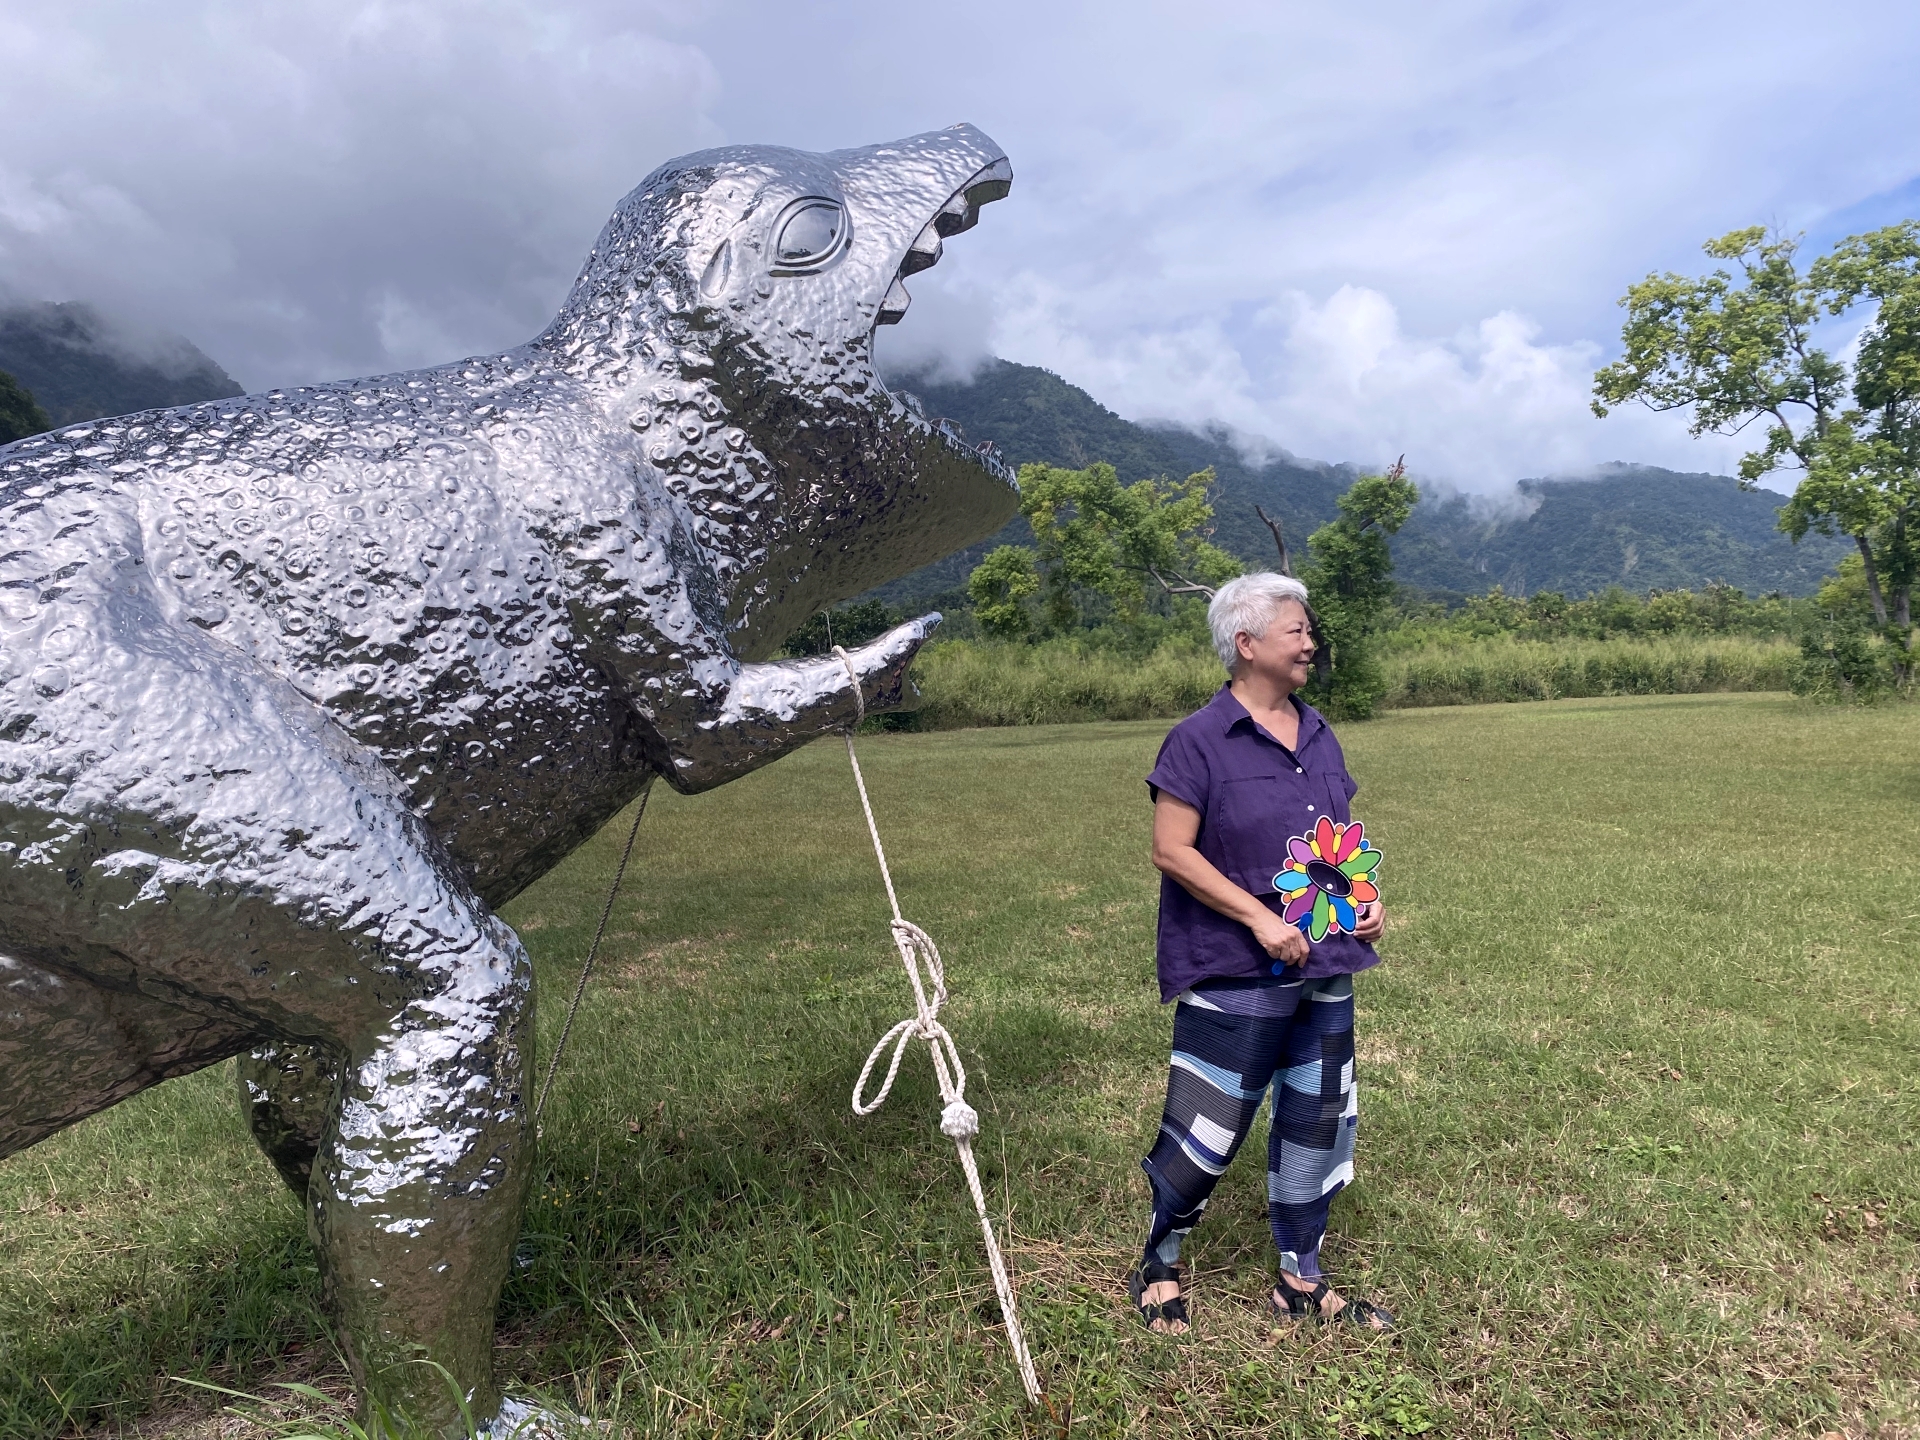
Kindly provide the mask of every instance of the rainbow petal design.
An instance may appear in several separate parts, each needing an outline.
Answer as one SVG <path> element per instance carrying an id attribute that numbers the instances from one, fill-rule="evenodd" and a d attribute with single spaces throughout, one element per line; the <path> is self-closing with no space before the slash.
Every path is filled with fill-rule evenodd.
<path id="1" fill-rule="evenodd" d="M 1377 901 L 1379 894 L 1375 872 L 1382 854 L 1365 838 L 1362 822 L 1338 824 L 1323 815 L 1310 833 L 1289 839 L 1286 865 L 1273 877 L 1274 890 L 1289 897 L 1282 918 L 1300 928 L 1315 943 L 1331 932 L 1351 933 L 1357 925 L 1356 905 Z"/>

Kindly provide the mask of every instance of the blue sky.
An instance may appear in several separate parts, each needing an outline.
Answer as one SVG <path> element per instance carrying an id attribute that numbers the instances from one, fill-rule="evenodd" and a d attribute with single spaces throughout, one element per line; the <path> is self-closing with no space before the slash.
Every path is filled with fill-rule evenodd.
<path id="1" fill-rule="evenodd" d="M 1129 417 L 1221 422 L 1305 456 L 1379 463 L 1405 451 L 1415 472 L 1478 490 L 1617 458 L 1726 471 L 1740 442 L 1689 439 L 1676 417 L 1587 414 L 1588 376 L 1617 344 L 1619 295 L 1649 269 L 1702 269 L 1701 240 L 1748 223 L 1806 230 L 1811 244 L 1920 212 L 1920 8 L 1895 4 L 1430 4 L 982 3 L 942 7 L 709 0 L 632 3 L 179 0 L 168 6 L 72 1 L 11 4 L 0 17 L 0 286 L 16 298 L 81 298 L 189 334 L 251 388 L 427 364 L 525 339 L 545 323 L 614 201 L 664 158 L 712 143 L 763 140 L 815 148 L 862 144 L 969 119 L 1012 154 L 1016 190 L 913 285 L 915 308 L 885 346 L 962 374 L 987 352 L 1051 367 Z"/>

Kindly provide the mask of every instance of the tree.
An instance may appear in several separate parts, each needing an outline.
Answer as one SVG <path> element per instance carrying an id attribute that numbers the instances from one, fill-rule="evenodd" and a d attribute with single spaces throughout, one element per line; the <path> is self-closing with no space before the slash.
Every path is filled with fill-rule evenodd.
<path id="1" fill-rule="evenodd" d="M 1595 373 L 1593 409 L 1597 415 L 1634 399 L 1656 410 L 1692 409 L 1691 433 L 1737 434 L 1755 422 L 1764 422 L 1763 444 L 1741 459 L 1740 480 L 1748 489 L 1777 468 L 1798 468 L 1802 477 L 1780 516 L 1780 527 L 1797 541 L 1810 530 L 1849 536 L 1856 545 L 1874 621 L 1894 649 L 1896 682 L 1910 684 L 1914 636 L 1911 595 L 1920 561 L 1920 288 L 1920 222 L 1910 221 L 1844 240 L 1803 271 L 1797 262 L 1798 241 L 1751 226 L 1706 244 L 1707 255 L 1738 265 L 1738 279 L 1724 267 L 1701 279 L 1655 274 L 1628 289 L 1623 357 Z M 1815 326 L 1864 304 L 1873 306 L 1851 368 L 1815 343 Z"/>
<path id="2" fill-rule="evenodd" d="M 0 370 L 0 445 L 52 429 L 53 423 L 31 394 L 8 373 Z"/>
<path id="3" fill-rule="evenodd" d="M 1004 546 L 989 554 L 970 576 L 968 587 L 981 628 L 990 635 L 1009 637 L 1045 630 L 1069 630 L 1106 618 L 1125 626 L 1136 624 L 1158 599 L 1186 593 L 1201 594 L 1239 571 L 1238 562 L 1207 540 L 1213 470 L 1202 470 L 1177 483 L 1161 478 L 1121 485 L 1113 465 L 1099 462 L 1079 471 L 1032 463 L 1020 468 L 1021 509 L 1035 534 L 1035 548 Z"/>
<path id="4" fill-rule="evenodd" d="M 889 630 L 900 619 L 880 600 L 867 600 L 843 605 L 833 610 L 818 612 L 788 636 L 783 644 L 782 653 L 794 657 L 828 655 L 835 645 L 851 648 L 864 644 Z"/>
<path id="5" fill-rule="evenodd" d="M 1853 628 L 1863 628 L 1871 622 L 1872 612 L 1865 577 L 1864 564 L 1859 554 L 1843 557 L 1835 572 L 1824 580 L 1815 596 L 1815 603 L 1824 618 L 1831 622 L 1851 624 Z"/>
<path id="6" fill-rule="evenodd" d="M 1415 485 L 1406 478 L 1402 459 L 1383 474 L 1361 476 L 1338 500 L 1339 516 L 1313 532 L 1307 540 L 1310 559 L 1301 577 L 1309 591 L 1320 638 L 1331 663 L 1308 688 L 1309 696 L 1336 718 L 1367 718 L 1372 712 L 1385 686 L 1366 641 L 1381 626 L 1393 600 L 1392 561 L 1388 538 L 1404 525 L 1419 497 Z"/>
<path id="7" fill-rule="evenodd" d="M 973 603 L 975 618 L 983 633 L 998 638 L 1015 638 L 1027 634 L 1034 626 L 1028 602 L 1039 591 L 1041 582 L 1031 550 L 1025 547 L 1004 545 L 989 553 L 968 577 L 968 594 Z"/>

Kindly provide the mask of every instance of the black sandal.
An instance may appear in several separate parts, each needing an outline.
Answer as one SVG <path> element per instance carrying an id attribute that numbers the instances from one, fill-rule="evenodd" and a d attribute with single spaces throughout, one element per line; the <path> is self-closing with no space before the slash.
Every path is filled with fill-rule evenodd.
<path id="1" fill-rule="evenodd" d="M 1170 1326 L 1174 1323 L 1190 1324 L 1184 1295 L 1169 1300 L 1155 1303 L 1144 1302 L 1144 1294 L 1149 1285 L 1169 1281 L 1180 1285 L 1182 1277 L 1178 1268 L 1155 1260 L 1145 1262 L 1131 1273 L 1128 1279 L 1129 1294 L 1145 1325 L 1151 1330 L 1155 1321 L 1162 1321 Z M 1164 1330 L 1153 1333 L 1170 1333 Z"/>
<path id="2" fill-rule="evenodd" d="M 1321 1309 L 1324 1299 L 1333 1291 L 1330 1283 L 1322 1277 L 1310 1290 L 1299 1290 L 1281 1281 L 1276 1284 L 1268 1299 L 1269 1310 L 1275 1318 L 1296 1322 L 1309 1318 L 1322 1325 L 1344 1322 L 1375 1333 L 1390 1331 L 1395 1327 L 1395 1317 L 1383 1307 L 1366 1300 L 1342 1297 L 1345 1303 L 1331 1318 Z"/>

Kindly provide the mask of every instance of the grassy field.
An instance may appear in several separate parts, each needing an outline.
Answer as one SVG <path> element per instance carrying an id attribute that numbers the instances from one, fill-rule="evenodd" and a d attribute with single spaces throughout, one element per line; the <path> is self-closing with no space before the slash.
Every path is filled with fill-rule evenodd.
<path id="1" fill-rule="evenodd" d="M 1920 868 L 1914 861 L 1920 778 L 1911 711 L 1818 709 L 1775 696 L 1725 695 L 1401 711 L 1345 733 L 1362 816 L 1385 850 L 1386 961 L 1360 983 L 1361 1178 L 1337 1204 L 1327 1257 L 1343 1282 L 1401 1314 L 1395 1336 L 1271 1330 L 1258 1305 L 1269 1275 L 1258 1144 L 1229 1173 L 1191 1250 L 1197 1333 L 1181 1341 L 1148 1336 L 1121 1291 L 1145 1218 L 1139 1156 L 1157 1122 L 1169 1021 L 1151 991 L 1155 879 L 1145 863 L 1145 773 L 1165 722 L 871 737 L 862 751 L 906 911 L 940 940 L 956 996 L 947 1016 L 969 1059 L 988 1188 L 1011 1216 L 1009 1248 L 1038 1362 L 1070 1436 L 1920 1436 Z M 881 1114 L 856 1121 L 846 1097 L 869 1044 L 910 1007 L 841 749 L 826 742 L 709 797 L 658 796 L 549 1114 L 542 1179 L 503 1309 L 502 1367 L 638 1435 L 1059 1435 L 1057 1423 L 1026 1421 L 922 1049 Z M 0 1166 L 0 1435 L 192 1432 L 206 1406 L 169 1375 L 255 1388 L 290 1377 L 339 1388 L 297 1208 L 244 1138 L 223 1068 L 165 1085 Z M 618 823 L 509 910 L 543 968 L 550 1039 L 617 855 Z"/>

